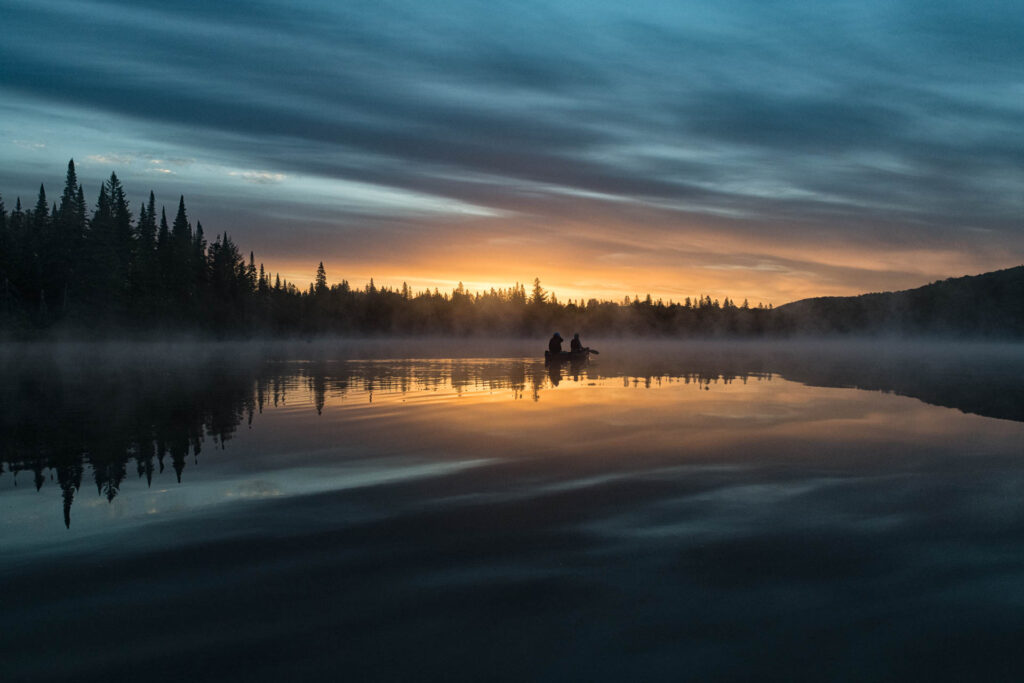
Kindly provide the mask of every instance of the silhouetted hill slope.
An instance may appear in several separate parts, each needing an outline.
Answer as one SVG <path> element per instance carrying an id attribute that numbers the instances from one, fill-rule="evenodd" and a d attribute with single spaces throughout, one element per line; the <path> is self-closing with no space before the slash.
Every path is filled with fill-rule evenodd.
<path id="1" fill-rule="evenodd" d="M 819 297 L 792 302 L 776 309 L 778 326 L 787 331 L 808 333 L 929 334 L 963 337 L 1024 337 L 1024 265 L 979 275 L 947 279 L 914 289 L 894 292 L 876 293 L 850 297 Z"/>

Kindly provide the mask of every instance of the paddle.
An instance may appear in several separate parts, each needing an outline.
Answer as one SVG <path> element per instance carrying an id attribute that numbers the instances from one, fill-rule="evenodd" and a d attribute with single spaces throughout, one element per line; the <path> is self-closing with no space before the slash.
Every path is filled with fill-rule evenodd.
<path id="1" fill-rule="evenodd" d="M 596 350 L 592 348 L 588 348 L 587 351 L 592 354 L 599 355 L 599 351 Z"/>

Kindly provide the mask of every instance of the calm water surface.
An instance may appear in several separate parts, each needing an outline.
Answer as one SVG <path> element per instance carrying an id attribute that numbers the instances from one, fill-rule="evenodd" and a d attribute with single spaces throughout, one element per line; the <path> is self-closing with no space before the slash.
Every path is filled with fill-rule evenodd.
<path id="1" fill-rule="evenodd" d="M 0 397 L 0 669 L 4 680 L 301 680 L 1022 680 L 1024 656 L 1024 354 L 1014 346 L 617 344 L 586 365 L 546 368 L 526 346 L 461 350 L 376 346 L 3 349 Z"/>

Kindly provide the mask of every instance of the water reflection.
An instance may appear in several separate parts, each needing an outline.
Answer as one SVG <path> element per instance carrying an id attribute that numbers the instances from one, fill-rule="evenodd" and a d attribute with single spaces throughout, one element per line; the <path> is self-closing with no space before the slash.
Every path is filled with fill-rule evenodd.
<path id="1" fill-rule="evenodd" d="M 1024 664 L 1018 643 L 1024 620 L 1013 592 L 1024 581 L 1023 422 L 983 417 L 897 395 L 903 392 L 1005 418 L 1020 384 L 1019 355 L 846 353 L 829 355 L 785 349 L 657 347 L 642 358 L 602 343 L 600 363 L 560 371 L 557 386 L 542 363 L 529 358 L 379 360 L 216 353 L 173 360 L 151 355 L 101 363 L 42 357 L 5 363 L 0 389 L 2 432 L 0 662 L 10 680 L 81 680 L 99 672 L 135 671 L 155 680 L 420 679 L 485 680 L 1021 680 Z M 60 513 L 61 499 L 75 523 L 65 530 Z M 911 378 L 904 368 L 929 370 Z"/>
<path id="2" fill-rule="evenodd" d="M 222 357 L 193 364 L 130 363 L 112 372 L 106 364 L 80 366 L 69 372 L 50 362 L 35 363 L 10 372 L 4 385 L 4 409 L 0 418 L 0 473 L 11 473 L 14 487 L 30 472 L 35 490 L 54 480 L 62 493 L 65 525 L 69 526 L 71 506 L 87 477 L 107 501 L 113 501 L 130 470 L 149 485 L 169 466 L 179 484 L 188 463 L 197 464 L 207 442 L 222 450 L 242 422 L 249 424 L 267 408 L 284 407 L 290 399 L 310 404 L 321 415 L 329 400 L 349 403 L 435 399 L 500 391 L 505 399 L 540 401 L 543 390 L 559 386 L 562 378 L 557 364 L 550 368 L 528 359 L 238 362 Z M 573 365 L 569 380 L 575 383 L 604 381 L 611 379 L 594 366 Z M 657 380 L 705 384 L 733 379 L 702 372 L 680 373 Z M 651 378 L 622 378 L 625 385 L 651 386 Z"/>
<path id="3" fill-rule="evenodd" d="M 131 471 L 148 485 L 168 467 L 180 484 L 188 463 L 197 464 L 206 444 L 223 450 L 241 423 L 251 424 L 265 409 L 284 407 L 291 401 L 310 406 L 320 416 L 329 404 L 418 403 L 468 397 L 484 400 L 540 402 L 545 391 L 590 388 L 586 442 L 607 441 L 598 450 L 614 449 L 637 396 L 597 391 L 613 385 L 628 389 L 659 389 L 676 383 L 702 390 L 747 381 L 770 382 L 774 376 L 812 386 L 853 387 L 899 393 L 934 404 L 987 416 L 1024 421 L 1024 384 L 1020 364 L 962 354 L 847 352 L 826 358 L 800 350 L 742 348 L 726 354 L 682 352 L 675 354 L 606 354 L 599 363 L 545 364 L 526 358 L 355 360 L 328 358 L 300 361 L 241 356 L 228 352 L 205 357 L 194 362 L 143 357 L 117 364 L 63 363 L 49 356 L 5 364 L 0 419 L 0 474 L 10 474 L 12 486 L 21 486 L 27 472 L 36 491 L 53 481 L 61 492 L 65 525 L 70 526 L 72 505 L 87 479 L 107 501 L 113 501 Z M 547 437 L 548 416 L 531 414 L 526 422 L 509 410 L 486 416 L 495 433 L 503 433 L 503 423 Z M 742 397 L 748 421 L 771 411 L 778 398 L 762 394 Z M 678 396 L 665 395 L 637 419 L 651 420 L 670 403 L 669 421 L 683 408 Z M 602 417 L 616 428 L 608 430 L 592 418 Z M 410 428 L 396 418 L 394 428 Z M 441 420 L 458 420 L 448 412 Z M 705 426 L 694 426 L 695 432 L 707 431 Z"/>

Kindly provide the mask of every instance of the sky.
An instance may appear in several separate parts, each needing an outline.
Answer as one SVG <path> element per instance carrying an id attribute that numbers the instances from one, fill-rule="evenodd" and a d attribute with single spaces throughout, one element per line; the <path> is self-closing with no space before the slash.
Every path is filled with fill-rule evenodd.
<path id="1" fill-rule="evenodd" d="M 209 237 L 224 232 L 271 271 L 305 286 L 323 260 L 330 281 L 450 289 L 460 280 L 472 290 L 540 280 L 561 299 L 650 295 L 667 300 L 702 295 L 778 305 L 805 297 L 910 288 L 940 279 L 1019 265 L 1024 259 L 1024 14 L 1015 0 L 983 2 L 861 0 L 857 2 L 516 1 L 308 1 L 0 0 L 0 192 L 9 210 L 17 197 L 33 205 L 41 181 L 56 199 L 71 157 L 92 203 L 104 178 L 116 171 L 136 206 L 153 190 L 172 215 L 180 194 Z"/>

